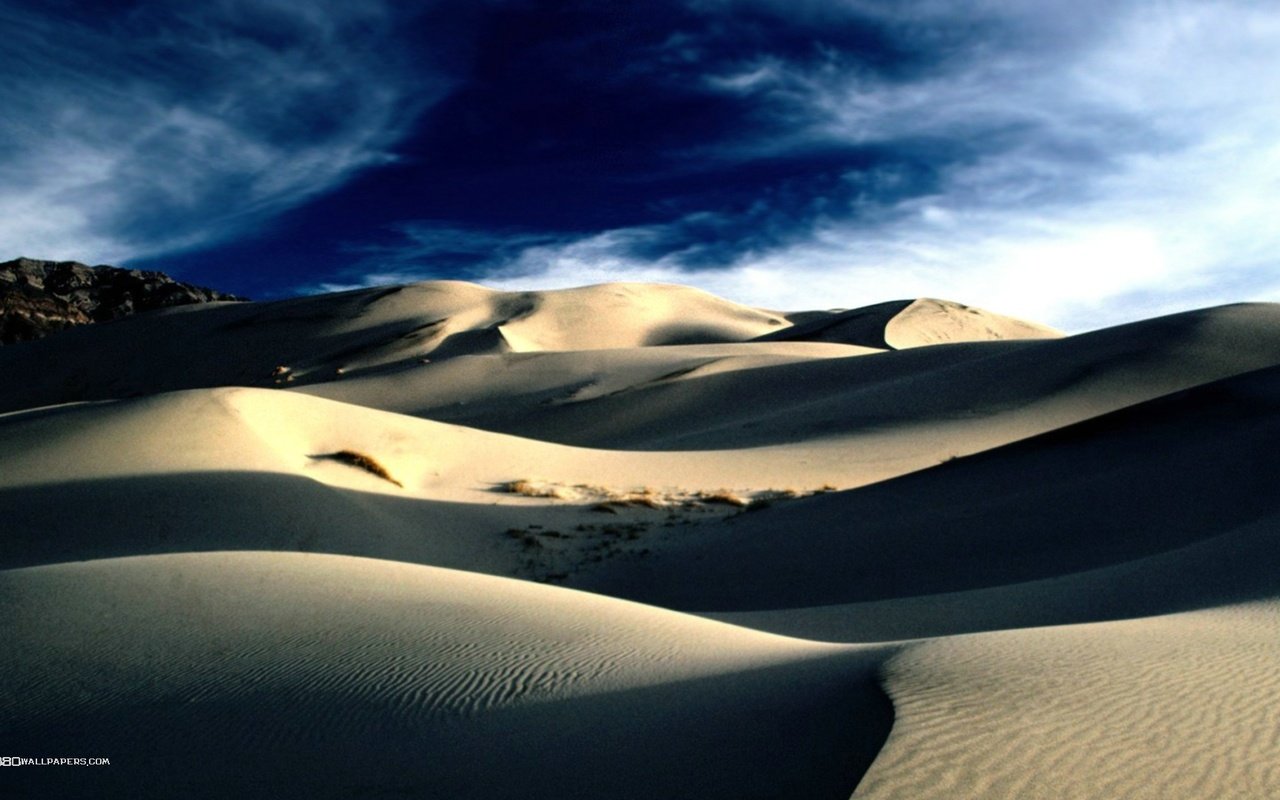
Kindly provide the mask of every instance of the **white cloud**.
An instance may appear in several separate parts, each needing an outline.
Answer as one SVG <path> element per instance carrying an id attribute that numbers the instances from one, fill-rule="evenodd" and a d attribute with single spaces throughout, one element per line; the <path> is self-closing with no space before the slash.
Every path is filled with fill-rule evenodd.
<path id="1" fill-rule="evenodd" d="M 643 263 L 627 256 L 629 243 L 650 229 L 614 230 L 565 245 L 534 247 L 493 270 L 489 282 L 508 287 L 560 286 L 607 280 L 656 280 L 692 283 L 742 302 L 784 309 L 858 305 L 896 297 L 940 295 L 1076 330 L 1197 306 L 1247 299 L 1280 301 L 1280 114 L 1280 8 L 1241 0 L 1208 4 L 1189 1 L 1090 5 L 982 3 L 983 14 L 999 34 L 911 80 L 885 80 L 863 70 L 833 71 L 828 64 L 812 72 L 762 59 L 709 80 L 723 92 L 776 98 L 784 85 L 790 100 L 806 103 L 809 125 L 789 144 L 817 140 L 883 145 L 932 139 L 957 145 L 974 154 L 945 166 L 936 192 L 863 213 L 820 219 L 807 237 L 769 252 L 746 254 L 724 271 L 683 270 L 677 256 Z M 910 4 L 906 12 L 936 25 L 960 23 L 971 3 Z"/>
<path id="2" fill-rule="evenodd" d="M 397 21 L 382 3 L 216 0 L 202 3 L 152 3 L 95 24 L 54 18 L 41 11 L 0 7 L 0 22 L 9 54 L 0 68 L 0 143 L 0 243 L 11 255 L 120 261 L 216 241 L 231 236 L 340 183 L 358 169 L 383 162 L 420 104 L 432 97 L 431 87 L 399 67 L 387 43 Z"/>

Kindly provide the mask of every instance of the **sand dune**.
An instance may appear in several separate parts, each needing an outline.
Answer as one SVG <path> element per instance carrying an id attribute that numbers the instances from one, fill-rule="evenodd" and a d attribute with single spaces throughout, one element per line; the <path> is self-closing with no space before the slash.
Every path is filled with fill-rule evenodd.
<path id="1" fill-rule="evenodd" d="M 910 647 L 887 664 L 885 680 L 896 710 L 892 736 L 853 797 L 858 798 L 945 797 L 1167 798 L 1190 797 L 1248 799 L 1274 796 L 1280 784 L 1277 734 L 1280 730 L 1280 680 L 1274 666 L 1280 658 L 1280 609 L 1275 601 L 1164 617 L 940 639 Z"/>
<path id="2" fill-rule="evenodd" d="M 702 613 L 708 617 L 761 630 L 826 641 L 872 642 L 943 636 L 980 631 L 1070 624 L 1165 614 L 1179 610 L 1209 608 L 1276 596 L 1275 576 L 1280 568 L 1280 549 L 1275 541 L 1280 519 L 1273 515 L 1233 528 L 1227 532 L 1152 555 L 1049 578 L 958 591 L 916 595 L 852 603 L 739 612 Z"/>
<path id="3" fill-rule="evenodd" d="M 924 298 L 915 300 L 895 301 L 842 312 L 811 312 L 790 318 L 795 326 L 759 337 L 761 341 L 768 340 L 839 342 L 884 349 L 903 349 L 945 343 L 998 340 L 1056 338 L 1062 335 L 1060 331 L 1040 324 L 1017 319 L 945 300 Z"/>
<path id="4" fill-rule="evenodd" d="M 581 432 L 597 416 L 606 416 L 617 407 L 626 407 L 629 415 L 651 409 L 665 427 L 674 425 L 706 427 L 705 412 L 696 420 L 684 416 L 702 406 L 655 403 L 649 390 L 708 376 L 751 371 L 741 378 L 753 379 L 768 367 L 809 363 L 881 352 L 849 345 L 802 342 L 754 342 L 593 350 L 477 355 L 301 387 L 299 392 L 431 419 L 442 419 L 520 435 L 537 432 L 547 439 L 544 427 L 567 431 L 555 440 L 590 446 L 594 442 Z M 600 442 L 615 446 L 606 433 L 600 433 Z M 650 427 L 626 420 L 627 427 Z"/>
<path id="5" fill-rule="evenodd" d="M 461 797 L 678 796 L 690 793 L 708 797 L 846 796 L 888 732 L 890 710 L 874 679 L 877 651 L 791 640 L 620 601 L 509 580 L 415 566 L 320 555 L 218 553 L 100 561 L 0 572 L 7 646 L 0 658 L 8 747 L 20 731 L 24 751 L 117 754 L 110 771 L 67 770 L 52 777 L 31 768 L 20 777 L 64 793 L 129 791 L 134 796 L 226 796 L 248 790 L 263 796 L 349 797 L 367 791 Z"/>
<path id="6" fill-rule="evenodd" d="M 367 371 L 417 365 L 423 360 L 489 353 L 594 349 L 746 341 L 787 324 L 780 315 L 738 305 L 684 286 L 613 284 L 549 292 L 499 292 L 465 282 L 439 281 L 263 303 L 214 303 L 145 314 L 84 330 L 71 330 L 49 340 L 0 351 L 0 371 L 15 378 L 0 391 L 0 411 L 73 401 L 112 398 L 156 391 L 231 385 L 254 386 L 322 382 Z M 133 357 L 139 340 L 150 341 L 146 360 Z M 97 358 L 87 359 L 75 355 L 92 346 Z"/>
<path id="7" fill-rule="evenodd" d="M 711 535 L 683 538 L 636 569 L 604 565 L 579 584 L 665 606 L 694 610 L 755 610 L 878 600 L 1020 583 L 1134 560 L 1216 536 L 1261 519 L 1280 519 L 1280 498 L 1269 488 L 1280 464 L 1280 367 L 1202 386 L 865 489 L 810 498 L 736 519 Z M 753 587 L 749 595 L 735 588 L 740 581 Z"/>
<path id="8" fill-rule="evenodd" d="M 552 292 L 498 292 L 470 284 L 439 282 L 264 303 L 226 304 L 145 315 L 0 349 L 0 709 L 0 749 L 22 756 L 111 756 L 109 770 L 0 769 L 3 796 L 508 797 L 1280 797 L 1280 684 L 1274 674 L 1280 594 L 1280 306 L 1253 304 L 1206 309 L 1073 336 L 944 300 L 898 301 L 846 311 L 777 312 L 743 307 L 685 287 L 615 284 Z"/>
<path id="9" fill-rule="evenodd" d="M 68 331 L 49 341 L 0 351 L 0 371 L 14 376 L 14 383 L 0 389 L 0 411 L 84 400 L 115 398 L 158 391 L 231 385 L 259 386 L 320 384 L 471 355 L 640 348 L 748 342 L 791 327 L 783 314 L 738 305 L 689 287 L 657 284 L 610 284 L 547 292 L 500 292 L 458 281 L 435 281 L 399 287 L 381 288 L 263 303 L 217 303 L 150 313 L 81 331 Z M 1058 335 L 1049 329 L 940 301 L 918 301 L 896 316 L 875 321 L 900 347 L 923 343 Z M 759 343 L 737 355 L 832 354 L 837 348 Z M 132 357 L 138 340 L 151 341 L 145 361 Z M 98 357 L 88 360 L 75 355 L 91 345 Z M 888 347 L 882 344 L 855 350 L 851 341 L 847 354 Z M 639 359 L 663 358 L 650 352 Z"/>
<path id="10" fill-rule="evenodd" d="M 354 403 L 520 435 L 591 447 L 692 450 L 738 448 L 804 441 L 814 444 L 840 438 L 842 452 L 912 453 L 915 468 L 1003 444 L 1205 382 L 1280 363 L 1280 307 L 1255 304 L 1188 313 L 1058 340 L 970 343 L 881 354 L 874 358 L 838 358 L 842 351 L 791 351 L 775 362 L 744 360 L 753 344 L 683 356 L 679 348 L 661 348 L 657 357 L 619 350 L 577 356 L 566 353 L 477 358 L 429 365 L 418 371 L 304 387 L 301 391 Z M 603 374 L 619 375 L 604 392 L 595 390 Z M 650 373 L 637 372 L 640 362 L 650 365 Z"/>
<path id="11" fill-rule="evenodd" d="M 259 389 L 189 390 L 122 401 L 73 405 L 0 415 L 0 493 L 11 529 L 0 541 L 0 565 L 23 566 L 73 560 L 75 553 L 100 557 L 232 548 L 312 550 L 387 558 L 523 577 L 571 576 L 582 565 L 608 559 L 635 560 L 676 532 L 740 512 L 742 503 L 794 485 L 817 492 L 829 479 L 852 485 L 899 464 L 886 460 L 846 461 L 837 447 L 812 453 L 801 465 L 782 448 L 688 454 L 675 463 L 664 453 L 583 449 L 439 423 L 293 393 Z M 347 450 L 376 459 L 395 483 L 330 456 Z M 528 480 L 535 491 L 510 491 L 509 483 Z"/>

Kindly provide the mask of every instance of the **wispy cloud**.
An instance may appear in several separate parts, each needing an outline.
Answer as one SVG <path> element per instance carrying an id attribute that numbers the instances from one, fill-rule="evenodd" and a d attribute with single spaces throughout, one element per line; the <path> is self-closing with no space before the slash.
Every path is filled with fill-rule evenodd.
<path id="1" fill-rule="evenodd" d="M 397 20 L 389 6 L 378 2 L 213 0 L 199 3 L 143 3 L 126 12 L 62 17 L 54 4 L 0 4 L 0 26 L 8 53 L 0 69 L 0 245 L 11 254 L 119 261 L 210 243 L 254 228 L 273 216 L 341 183 L 357 170 L 388 161 L 390 147 L 422 107 L 445 89 L 430 76 L 411 72 L 392 44 Z"/>
<path id="2" fill-rule="evenodd" d="M 1280 224 L 1280 115 L 1280 10 L 1253 1 L 1065 4 L 997 2 L 850 3 L 841 7 L 879 22 L 905 48 L 914 43 L 932 54 L 899 75 L 873 69 L 832 49 L 802 60 L 780 58 L 763 48 L 705 74 L 707 90 L 756 99 L 763 111 L 788 118 L 788 135 L 753 141 L 749 135 L 702 155 L 744 162 L 773 153 L 843 145 L 877 147 L 926 164 L 936 178 L 909 191 L 894 191 L 892 168 L 849 169 L 844 186 L 791 225 L 791 235 L 761 242 L 730 224 L 709 227 L 702 243 L 671 233 L 726 213 L 713 207 L 669 222 L 595 233 L 569 242 L 534 243 L 483 262 L 483 276 L 494 285 L 549 286 L 622 279 L 688 281 L 741 301 L 778 308 L 846 306 L 900 296 L 944 295 L 1076 330 L 1188 307 L 1240 299 L 1280 299 Z M 750 244 L 709 270 L 697 250 L 714 245 L 713 235 L 750 237 Z M 682 38 L 672 45 L 696 60 L 696 44 Z M 704 3 L 708 13 L 729 13 L 731 3 Z"/>

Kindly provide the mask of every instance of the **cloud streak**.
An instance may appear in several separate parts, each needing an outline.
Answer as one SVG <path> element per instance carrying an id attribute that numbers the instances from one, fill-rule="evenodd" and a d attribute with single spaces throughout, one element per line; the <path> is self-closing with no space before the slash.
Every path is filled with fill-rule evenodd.
<path id="1" fill-rule="evenodd" d="M 397 19 L 380 3 L 216 0 L 204 3 L 142 3 L 131 10 L 73 19 L 57 14 L 58 5 L 0 5 L 0 22 L 10 55 L 0 67 L 0 143 L 0 240 L 9 251 L 44 257 L 86 258 L 115 262 L 203 245 L 255 229 L 273 216 L 341 183 L 359 170 L 388 161 L 390 146 L 402 135 L 416 113 L 446 88 L 412 72 L 390 45 Z"/>

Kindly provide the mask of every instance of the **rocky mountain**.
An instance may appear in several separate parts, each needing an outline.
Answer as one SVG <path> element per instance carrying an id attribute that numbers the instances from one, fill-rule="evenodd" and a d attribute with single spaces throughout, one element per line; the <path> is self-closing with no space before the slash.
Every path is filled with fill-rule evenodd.
<path id="1" fill-rule="evenodd" d="M 176 281 L 163 273 L 102 266 L 91 267 L 77 262 L 60 262 L 19 258 L 0 264 L 0 344 L 38 339 L 56 331 L 79 325 L 116 319 L 144 311 L 180 305 L 218 301 L 240 301 L 244 298 Z"/>

